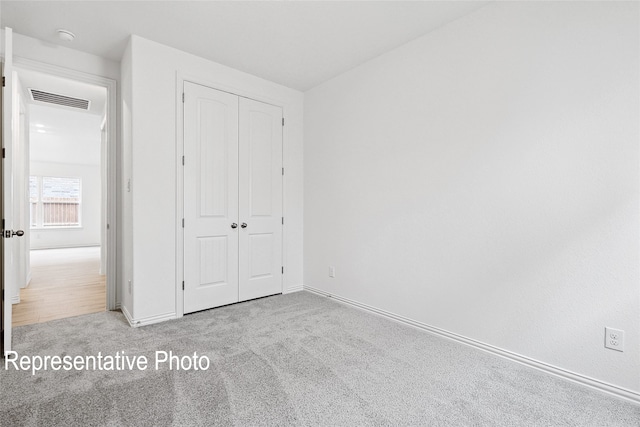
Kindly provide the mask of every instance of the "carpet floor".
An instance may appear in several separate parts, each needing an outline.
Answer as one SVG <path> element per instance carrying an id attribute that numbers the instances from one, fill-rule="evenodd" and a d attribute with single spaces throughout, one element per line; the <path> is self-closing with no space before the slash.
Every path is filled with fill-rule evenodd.
<path id="1" fill-rule="evenodd" d="M 100 371 L 88 370 L 29 371 L 0 368 L 0 426 L 263 426 L 331 426 L 639 426 L 640 407 L 538 371 L 307 292 L 299 293 L 270 297 L 188 315 L 181 319 L 139 328 L 130 328 L 120 312 L 106 312 L 14 328 L 14 350 L 21 356 L 45 355 L 74 356 L 124 354 L 148 357 L 149 367 L 145 370 Z M 208 370 L 176 370 L 164 365 L 155 370 L 156 351 L 170 352 L 180 356 L 204 355 L 211 361 Z"/>

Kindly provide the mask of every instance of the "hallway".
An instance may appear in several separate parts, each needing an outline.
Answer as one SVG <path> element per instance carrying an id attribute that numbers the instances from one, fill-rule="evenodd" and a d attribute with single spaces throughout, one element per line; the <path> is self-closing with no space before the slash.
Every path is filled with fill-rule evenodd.
<path id="1" fill-rule="evenodd" d="M 101 312 L 106 310 L 106 275 L 99 275 L 100 263 L 100 247 L 95 247 L 72 248 L 39 250 L 31 250 L 31 267 L 32 277 L 29 286 L 20 290 L 20 303 L 13 306 L 13 326 L 19 326 L 93 313 Z"/>

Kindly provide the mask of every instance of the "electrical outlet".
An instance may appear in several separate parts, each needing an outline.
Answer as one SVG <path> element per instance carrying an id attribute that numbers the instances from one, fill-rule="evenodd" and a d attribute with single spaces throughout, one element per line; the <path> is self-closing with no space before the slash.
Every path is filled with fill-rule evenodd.
<path id="1" fill-rule="evenodd" d="M 329 266 L 329 277 L 334 278 L 335 278 L 335 267 L 331 266 Z"/>
<path id="2" fill-rule="evenodd" d="M 605 347 L 613 350 L 620 351 L 624 351 L 624 332 L 625 331 L 606 327 L 605 330 Z"/>

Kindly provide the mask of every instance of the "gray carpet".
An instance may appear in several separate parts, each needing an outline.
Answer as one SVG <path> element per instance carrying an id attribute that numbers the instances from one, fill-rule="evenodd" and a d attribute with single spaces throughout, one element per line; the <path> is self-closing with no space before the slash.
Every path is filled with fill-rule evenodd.
<path id="1" fill-rule="evenodd" d="M 300 425 L 351 426 L 369 425 L 488 426 L 575 426 L 640 426 L 640 407 L 485 353 L 305 292 L 266 298 L 189 315 L 182 319 L 136 329 L 129 327 L 120 313 L 109 312 L 14 328 L 14 349 L 22 355 L 81 355 L 124 351 L 128 355 L 146 355 L 153 363 L 156 350 L 172 351 L 178 355 L 206 354 L 212 362 L 208 371 L 180 371 L 160 370 L 105 372 L 95 371 L 21 372 L 0 370 L 0 426 L 129 426 Z"/>

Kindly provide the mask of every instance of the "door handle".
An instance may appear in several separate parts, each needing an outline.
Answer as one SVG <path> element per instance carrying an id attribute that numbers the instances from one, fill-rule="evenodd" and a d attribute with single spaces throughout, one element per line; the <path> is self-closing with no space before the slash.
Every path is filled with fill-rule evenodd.
<path id="1" fill-rule="evenodd" d="M 1 236 L 5 238 L 10 238 L 16 236 L 21 237 L 24 235 L 24 231 L 22 230 L 12 231 L 14 230 L 2 230 L 2 232 Z"/>
<path id="2" fill-rule="evenodd" d="M 241 228 L 247 228 L 248 225 L 247 224 L 243 222 L 241 225 Z"/>
<path id="3" fill-rule="evenodd" d="M 232 229 L 236 229 L 238 225 L 236 223 L 232 223 L 231 226 Z"/>

